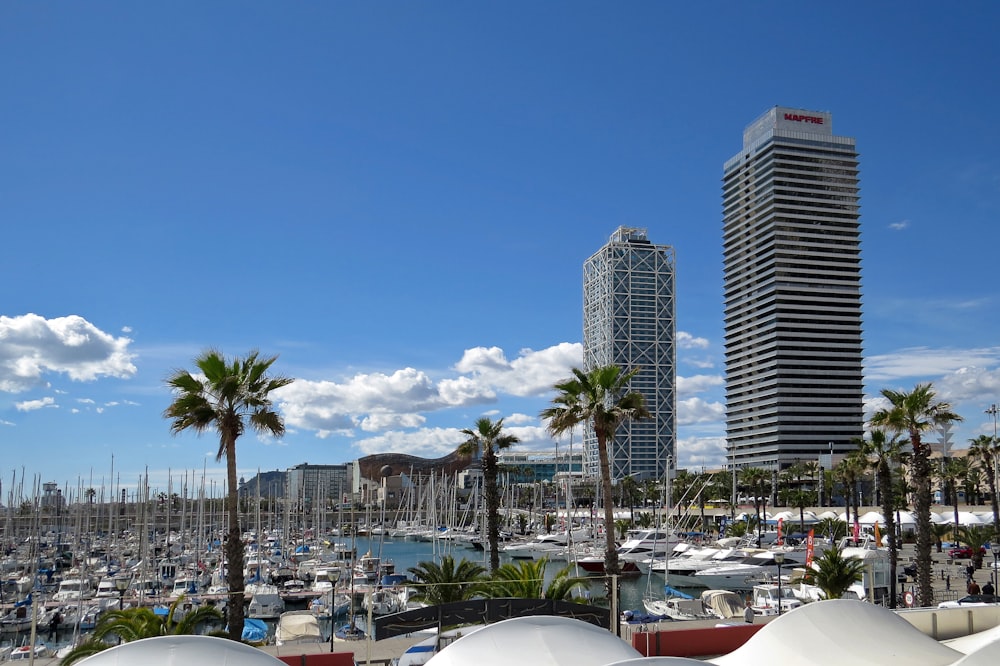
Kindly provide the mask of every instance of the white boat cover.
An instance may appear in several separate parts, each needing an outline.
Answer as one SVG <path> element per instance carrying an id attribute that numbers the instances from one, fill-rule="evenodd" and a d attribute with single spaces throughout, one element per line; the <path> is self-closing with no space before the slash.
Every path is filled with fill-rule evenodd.
<path id="1" fill-rule="evenodd" d="M 569 618 L 554 616 L 530 616 L 505 620 L 485 627 L 477 632 L 464 636 L 442 650 L 427 662 L 427 666 L 511 666 L 603 666 L 615 662 L 641 657 L 640 653 L 614 634 L 595 625 Z"/>
<path id="2" fill-rule="evenodd" d="M 248 645 L 222 638 L 196 635 L 179 635 L 154 637 L 121 644 L 81 660 L 78 664 L 89 666 L 132 666 L 139 664 L 146 666 L 284 666 L 284 662 L 263 651 Z"/>
<path id="3" fill-rule="evenodd" d="M 874 604 L 854 600 L 838 599 L 810 603 L 783 615 L 768 623 L 742 646 L 729 654 L 708 660 L 718 666 L 747 666 L 753 664 L 780 664 L 784 666 L 883 666 L 890 664 L 913 666 L 946 666 L 954 664 L 963 658 L 963 654 L 936 641 L 890 610 Z"/>
<path id="4" fill-rule="evenodd" d="M 322 636 L 317 617 L 309 611 L 290 611 L 282 614 L 279 618 L 275 634 L 276 644 L 285 645 L 293 643 L 306 643 L 323 642 Z"/>

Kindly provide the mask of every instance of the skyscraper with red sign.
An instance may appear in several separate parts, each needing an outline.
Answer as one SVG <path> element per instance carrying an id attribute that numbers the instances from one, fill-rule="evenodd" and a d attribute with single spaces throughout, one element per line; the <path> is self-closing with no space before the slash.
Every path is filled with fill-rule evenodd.
<path id="1" fill-rule="evenodd" d="M 752 467 L 779 470 L 798 462 L 829 463 L 832 453 L 856 449 L 852 439 L 863 435 L 862 332 L 859 207 L 859 167 L 854 138 L 833 135 L 831 113 L 774 107 L 750 124 L 743 133 L 743 149 L 724 164 L 723 204 L 724 306 L 728 454 L 736 468 Z"/>

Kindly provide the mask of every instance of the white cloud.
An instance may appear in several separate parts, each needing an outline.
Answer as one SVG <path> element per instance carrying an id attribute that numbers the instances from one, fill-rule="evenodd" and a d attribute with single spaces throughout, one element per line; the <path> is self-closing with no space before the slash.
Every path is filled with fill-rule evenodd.
<path id="1" fill-rule="evenodd" d="M 677 447 L 678 460 L 677 467 L 694 470 L 702 467 L 713 468 L 721 467 L 726 459 L 726 441 L 724 436 L 717 436 L 713 437 L 705 437 L 683 438 L 678 440 Z"/>
<path id="2" fill-rule="evenodd" d="M 891 230 L 898 231 L 904 230 L 910 226 L 910 221 L 907 219 L 905 219 L 900 221 L 888 224 Z"/>
<path id="3" fill-rule="evenodd" d="M 78 315 L 47 319 L 33 313 L 14 317 L 0 316 L 0 338 L 5 342 L 0 348 L 0 391 L 12 393 L 22 392 L 44 384 L 44 376 L 49 373 L 65 373 L 72 381 L 92 381 L 101 377 L 128 378 L 137 372 L 132 362 L 134 355 L 127 349 L 132 340 L 126 337 L 115 337 L 102 331 Z"/>
<path id="4" fill-rule="evenodd" d="M 56 408 L 58 407 L 55 403 L 55 399 L 51 397 L 44 397 L 46 398 L 15 403 L 15 407 L 18 411 L 27 412 L 50 407 Z"/>
<path id="5" fill-rule="evenodd" d="M 0 425 L 5 426 L 15 426 L 16 424 L 12 422 L 0 419 Z"/>
<path id="6" fill-rule="evenodd" d="M 676 333 L 675 340 L 679 349 L 707 349 L 709 346 L 709 341 L 705 338 L 692 336 L 691 334 L 683 331 L 679 331 Z"/>
<path id="7" fill-rule="evenodd" d="M 461 359 L 453 368 L 478 384 L 495 388 L 507 394 L 522 397 L 542 395 L 551 390 L 554 384 L 570 376 L 572 368 L 582 365 L 582 344 L 563 342 L 539 351 L 523 348 L 516 359 L 508 362 L 503 351 L 496 347 L 486 348 L 482 347 L 466 350 Z"/>
<path id="8" fill-rule="evenodd" d="M 479 347 L 467 350 L 453 369 L 457 375 L 440 379 L 435 383 L 427 373 L 408 368 L 389 373 L 358 374 L 342 382 L 298 380 L 275 393 L 275 398 L 284 415 L 288 426 L 317 432 L 321 438 L 335 434 L 351 434 L 356 427 L 371 432 L 423 427 L 425 420 L 424 413 L 453 408 L 497 403 L 500 395 L 524 397 L 539 395 L 551 389 L 553 384 L 569 375 L 571 368 L 580 364 L 582 356 L 580 344 L 562 343 L 539 351 L 521 350 L 517 358 L 509 362 L 502 349 Z"/>
<path id="9" fill-rule="evenodd" d="M 1000 365 L 1000 347 L 992 347 L 963 350 L 959 349 L 934 349 L 926 347 L 914 347 L 900 350 L 894 353 L 870 356 L 864 359 L 866 383 L 882 383 L 905 379 L 936 378 L 969 367 L 978 367 Z"/>
<path id="10" fill-rule="evenodd" d="M 707 402 L 700 398 L 696 397 L 677 402 L 677 425 L 682 426 L 706 423 L 717 423 L 725 420 L 725 404 L 718 402 Z"/>
<path id="11" fill-rule="evenodd" d="M 676 376 L 676 387 L 678 394 L 685 395 L 696 393 L 700 393 L 724 385 L 723 377 L 718 375 L 698 375 L 690 377 Z"/>

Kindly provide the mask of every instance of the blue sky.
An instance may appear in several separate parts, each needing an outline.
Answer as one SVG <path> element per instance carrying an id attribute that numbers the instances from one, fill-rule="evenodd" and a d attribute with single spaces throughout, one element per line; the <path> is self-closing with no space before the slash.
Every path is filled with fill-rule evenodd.
<path id="1" fill-rule="evenodd" d="M 0 3 L 0 216 L 4 233 L 0 310 L 0 480 L 5 503 L 14 477 L 91 486 L 115 476 L 130 484 L 147 470 L 155 485 L 190 470 L 222 478 L 215 438 L 168 434 L 166 376 L 206 348 L 280 355 L 274 370 L 298 380 L 278 397 L 289 431 L 280 442 L 247 435 L 239 444 L 238 464 L 243 475 L 305 463 L 336 463 L 387 450 L 437 457 L 452 449 L 479 416 L 501 417 L 528 450 L 552 448 L 536 415 L 549 403 L 547 388 L 581 362 L 581 264 L 621 225 L 641 227 L 677 252 L 679 465 L 691 467 L 720 465 L 724 454 L 721 221 L 721 164 L 740 150 L 743 127 L 773 105 L 832 111 L 834 133 L 856 138 L 862 166 L 863 283 L 867 398 L 929 380 L 966 420 L 954 435 L 959 446 L 994 427 L 984 410 L 1000 398 L 997 243 L 1000 206 L 997 3 L 585 2 L 11 2 Z"/>

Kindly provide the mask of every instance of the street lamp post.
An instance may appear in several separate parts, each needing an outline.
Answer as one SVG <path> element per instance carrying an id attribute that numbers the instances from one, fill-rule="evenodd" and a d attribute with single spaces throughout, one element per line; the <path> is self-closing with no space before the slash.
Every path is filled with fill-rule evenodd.
<path id="1" fill-rule="evenodd" d="M 993 403 L 985 412 L 985 414 L 992 416 L 994 423 L 994 432 L 992 445 L 993 451 L 996 452 L 996 447 L 1000 446 L 1000 439 L 998 439 L 998 414 L 1000 411 L 996 403 Z M 993 459 L 994 471 L 994 487 L 1000 486 L 1000 470 L 998 466 L 997 454 L 994 452 Z"/>
<path id="2" fill-rule="evenodd" d="M 991 574 L 991 580 L 995 589 L 1000 584 L 1000 580 L 997 579 L 1000 574 L 998 571 L 998 564 L 1000 564 L 1000 535 L 998 535 L 990 545 L 994 560 L 994 565 Z"/>
<path id="3" fill-rule="evenodd" d="M 781 570 L 784 560 L 784 553 L 780 552 L 774 553 L 774 560 L 777 566 L 777 580 L 778 590 L 777 613 L 780 617 L 782 613 L 782 579 Z"/>
<path id="4" fill-rule="evenodd" d="M 129 578 L 119 576 L 114 579 L 115 587 L 119 595 L 119 610 L 123 610 L 123 605 L 124 595 L 129 585 Z"/>

